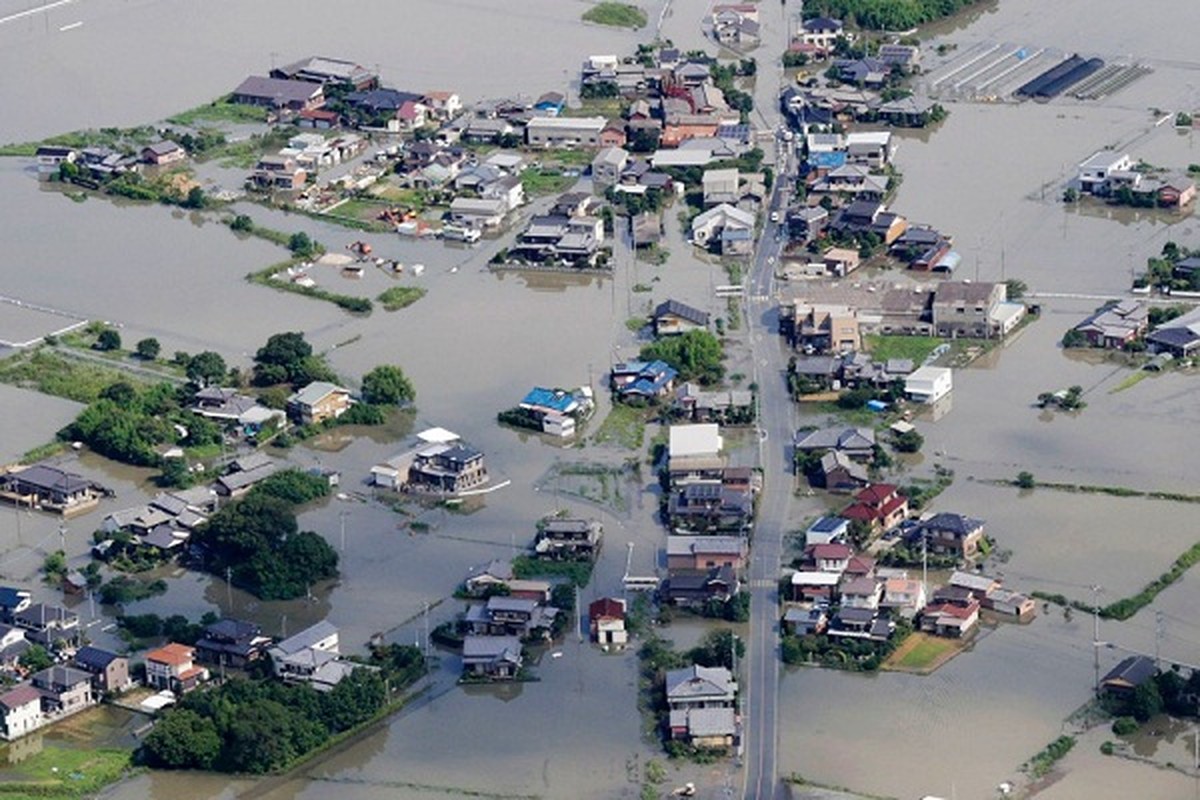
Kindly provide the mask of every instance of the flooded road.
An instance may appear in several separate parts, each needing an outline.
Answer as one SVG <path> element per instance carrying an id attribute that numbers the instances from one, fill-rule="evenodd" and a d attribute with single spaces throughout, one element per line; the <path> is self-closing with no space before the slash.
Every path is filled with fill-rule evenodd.
<path id="1" fill-rule="evenodd" d="M 4 294 L 121 325 L 124 338 L 158 337 L 165 351 L 213 349 L 242 367 L 272 332 L 300 329 L 351 383 L 377 363 L 401 363 L 419 391 L 415 428 L 443 424 L 486 452 L 490 471 L 512 481 L 469 514 L 409 509 L 431 528 L 418 534 L 384 501 L 330 499 L 300 517 L 342 551 L 342 578 L 298 602 L 261 603 L 209 576 L 172 574 L 167 595 L 129 607 L 129 613 L 234 613 L 280 635 L 327 616 L 354 653 L 374 634 L 409 643 L 437 624 L 462 608 L 450 595 L 468 567 L 526 546 L 538 517 L 562 508 L 605 521 L 606 547 L 582 602 L 618 591 L 630 541 L 635 574 L 653 570 L 663 538 L 644 449 L 641 474 L 608 509 L 558 493 L 547 474 L 557 462 L 619 463 L 636 454 L 593 444 L 567 446 L 497 426 L 494 417 L 535 385 L 599 385 L 608 366 L 638 349 L 626 321 L 669 297 L 724 315 L 711 289 L 727 280 L 720 266 L 694 256 L 668 209 L 668 262 L 660 267 L 633 262 L 621 246 L 612 278 L 489 272 L 485 263 L 512 235 L 468 249 L 356 233 L 302 217 L 250 208 L 256 222 L 290 232 L 302 229 L 334 251 L 365 237 L 382 257 L 428 265 L 424 276 L 398 279 L 429 293 L 406 310 L 354 318 L 325 303 L 248 284 L 243 276 L 287 255 L 271 243 L 239 239 L 211 218 L 156 206 L 123 207 L 95 198 L 79 203 L 38 187 L 24 160 L 1 160 L 0 209 L 5 219 Z M 357 59 L 400 88 L 457 90 L 467 99 L 565 89 L 584 55 L 627 51 L 649 36 L 582 25 L 580 3 L 405 2 L 403 16 L 382 0 L 365 0 L 335 16 L 298 14 L 281 2 L 80 1 L 0 25 L 0 88 L 17 113 L 0 118 L 0 141 L 22 140 L 86 126 L 138 124 L 207 101 L 252 73 L 315 51 Z M 1200 421 L 1192 375 L 1167 374 L 1112 393 L 1129 373 L 1115 365 L 1067 358 L 1054 343 L 1100 300 L 1047 298 L 1042 318 L 993 356 L 955 375 L 954 410 L 937 421 L 917 421 L 927 443 L 919 474 L 937 461 L 956 470 L 956 481 L 934 506 L 982 517 L 1010 560 L 1000 567 L 1012 588 L 1057 591 L 1082 600 L 1096 581 L 1111 599 L 1133 593 L 1193 542 L 1190 508 L 1160 501 L 1013 490 L 985 483 L 1029 470 L 1039 479 L 1193 492 L 1200 454 L 1189 435 Z M 1195 64 L 1151 58 L 1154 73 L 1099 104 L 952 105 L 950 118 L 935 132 L 903 136 L 897 162 L 905 177 L 892 207 L 954 235 L 965 279 L 1021 278 L 1039 293 L 1116 295 L 1168 238 L 1195 245 L 1194 218 L 1062 206 L 1056 199 L 1072 165 L 1103 145 L 1123 144 L 1152 163 L 1177 166 L 1200 161 L 1193 135 L 1154 125 L 1149 107 L 1190 108 L 1196 103 Z M 887 796 L 984 797 L 1062 730 L 1062 720 L 1088 699 L 1093 678 L 1090 619 L 1053 610 L 1029 626 L 1000 626 L 931 677 L 788 671 L 780 681 L 779 771 Z M 453 689 L 389 721 L 381 730 L 277 783 L 198 775 L 147 774 L 114 789 L 111 798 L 391 798 L 462 794 L 587 798 L 637 797 L 644 763 L 659 752 L 641 738 L 633 656 L 599 654 L 570 636 L 536 668 L 540 681 L 501 691 Z M 1020 38 L 1089 52 L 1188 53 L 1200 6 L 1164 3 L 1135 15 L 1111 1 L 1056 3 L 1053 15 L 1033 0 L 1003 0 L 943 28 L 955 44 Z M 1098 743 L 1078 747 L 1062 765 L 1068 774 L 1041 797 L 1095 797 L 1118 785 L 1156 797 L 1189 797 L 1192 785 L 1175 774 L 1098 756 Z M 1102 637 L 1124 648 L 1153 647 L 1155 608 L 1167 614 L 1164 655 L 1196 662 L 1200 630 L 1192 622 L 1198 579 L 1189 575 L 1128 623 L 1104 623 Z M 0 575 L 58 602 L 58 592 L 37 584 L 37 567 L 58 542 L 57 519 L 0 509 Z M 285 455 L 295 464 L 339 469 L 347 492 L 360 492 L 369 467 L 400 449 L 399 438 L 336 433 L 320 447 L 298 447 Z M 85 455 L 65 462 L 117 491 L 99 512 L 68 523 L 67 551 L 79 565 L 102 515 L 153 495 L 147 474 Z M 0 386 L 8 414 L 0 438 L 8 458 L 49 439 L 74 406 L 40 400 L 32 425 L 30 397 Z M 709 4 L 675 0 L 663 32 L 684 48 L 703 46 L 700 21 Z M 1031 406 L 1038 394 L 1076 384 L 1085 387 L 1088 407 L 1079 415 L 1046 415 Z M 370 268 L 359 282 L 317 268 L 320 285 L 372 298 L 396 280 Z M 716 767 L 670 766 L 668 785 L 697 779 L 712 787 L 730 779 Z M 75 600 L 98 644 L 115 645 L 107 613 Z M 763 6 L 771 43 L 757 54 L 763 69 L 776 51 L 785 12 Z M 267 51 L 261 31 L 286 17 L 288 53 Z M 679 621 L 662 633 L 686 648 L 708 627 Z M 978 743 L 948 760 L 929 756 L 946 741 Z M 110 47 L 136 19 L 139 48 Z M 591 434 L 609 409 L 603 392 Z M 22 5 L 0 0 L 0 18 Z M 1124 651 L 1103 651 L 1104 668 Z"/>

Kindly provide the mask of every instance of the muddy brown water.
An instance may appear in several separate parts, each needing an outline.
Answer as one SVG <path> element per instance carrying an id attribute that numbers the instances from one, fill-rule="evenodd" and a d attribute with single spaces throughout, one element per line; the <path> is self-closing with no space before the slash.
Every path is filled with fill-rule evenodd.
<path id="1" fill-rule="evenodd" d="M 447 597 L 468 567 L 527 544 L 537 517 L 561 507 L 603 517 L 608 538 L 594 582 L 582 601 L 618 590 L 630 541 L 635 572 L 652 570 L 663 535 L 653 518 L 655 495 L 629 489 L 630 509 L 613 513 L 555 492 L 542 480 L 555 461 L 621 462 L 628 454 L 590 444 L 578 449 L 498 427 L 493 418 L 534 384 L 596 384 L 609 362 L 637 352 L 624 321 L 669 296 L 724 314 L 711 289 L 727 280 L 718 265 L 691 255 L 669 210 L 666 266 L 631 265 L 621 249 L 613 278 L 488 272 L 483 265 L 505 239 L 465 249 L 369 235 L 380 256 L 428 265 L 424 276 L 398 282 L 428 288 L 427 297 L 404 311 L 352 318 L 334 306 L 248 284 L 244 274 L 285 257 L 273 244 L 239 239 L 209 218 L 154 206 L 123 207 L 94 198 L 78 204 L 38 187 L 24 160 L 0 161 L 0 204 L 5 220 L 4 294 L 121 325 L 125 337 L 158 336 L 166 351 L 214 349 L 243 366 L 270 333 L 298 328 L 352 381 L 377 362 L 401 363 L 419 388 L 417 427 L 445 425 L 484 449 L 494 474 L 513 481 L 470 514 L 424 511 L 431 532 L 413 533 L 382 503 L 330 500 L 305 512 L 300 521 L 340 548 L 343 514 L 347 533 L 341 579 L 291 603 L 261 603 L 208 576 L 172 575 L 168 594 L 128 610 L 189 614 L 233 611 L 279 634 L 328 616 L 353 650 L 378 631 L 405 642 L 421 636 L 426 602 L 434 625 L 462 605 Z M 0 87 L 16 113 L 0 119 L 0 141 L 21 140 L 81 127 L 140 123 L 217 97 L 251 73 L 342 41 L 338 53 L 380 68 L 387 81 L 410 89 L 453 87 L 467 98 L 560 89 L 587 53 L 625 52 L 646 36 L 581 25 L 578 3 L 407 2 L 402 20 L 386 2 L 364 2 L 343 17 L 295 15 L 276 1 L 256 5 L 133 0 L 117 7 L 83 0 L 0 25 Z M 1020 277 L 1038 292 L 1109 295 L 1125 291 L 1131 272 L 1168 239 L 1194 242 L 1194 219 L 1054 203 L 1070 166 L 1105 144 L 1123 145 L 1155 164 L 1182 166 L 1197 160 L 1193 136 L 1154 126 L 1148 107 L 1191 108 L 1196 102 L 1194 66 L 1186 61 L 1200 7 L 1164 3 L 1130 17 L 1119 3 L 1072 0 L 1049 11 L 1032 0 L 1006 0 L 943 27 L 949 42 L 1020 40 L 1062 48 L 1153 57 L 1155 73 L 1103 102 L 1012 106 L 954 104 L 949 120 L 932 134 L 903 135 L 897 163 L 905 175 L 894 209 L 954 234 L 965 278 Z M 918 420 L 928 444 L 914 475 L 943 462 L 958 478 L 934 507 L 982 516 L 1011 559 L 999 567 L 1014 588 L 1045 588 L 1085 599 L 1093 581 L 1113 596 L 1136 590 L 1190 544 L 1189 507 L 1146 500 L 1017 491 L 983 483 L 1027 469 L 1047 479 L 1193 492 L 1198 455 L 1187 434 L 1199 414 L 1191 376 L 1168 374 L 1109 395 L 1128 373 L 1111 365 L 1064 358 L 1054 342 L 1100 300 L 1051 298 L 1042 319 L 984 363 L 956 372 L 953 409 L 936 421 Z M 779 767 L 813 779 L 892 796 L 984 796 L 1061 731 L 1062 720 L 1087 699 L 1092 679 L 1091 620 L 1053 610 L 1027 627 L 1002 626 L 932 676 L 866 676 L 798 669 L 782 677 Z M 439 797 L 440 789 L 562 797 L 635 797 L 640 768 L 656 751 L 640 740 L 633 659 L 596 653 L 569 637 L 537 667 L 541 681 L 507 692 L 450 690 L 284 781 L 260 785 L 270 798 Z M 1192 796 L 1177 775 L 1100 757 L 1095 745 L 1064 760 L 1065 776 L 1044 797 L 1104 797 L 1113 786 L 1155 797 Z M 53 601 L 59 593 L 37 585 L 37 566 L 58 541 L 57 519 L 0 509 L 0 574 Z M 78 564 L 101 515 L 152 495 L 147 474 L 86 455 L 70 463 L 118 492 L 103 510 L 68 523 L 67 550 Z M 293 449 L 291 462 L 340 468 L 347 491 L 358 492 L 369 466 L 399 450 L 400 442 L 365 436 Z M 152 774 L 114 788 L 110 797 L 235 797 L 256 785 L 219 776 Z M 1189 575 L 1154 605 L 1168 614 L 1164 655 L 1195 661 L 1200 632 L 1190 621 L 1197 588 Z M 304 218 L 251 209 L 255 220 L 287 231 L 305 230 L 337 251 L 361 235 Z M 700 46 L 704 3 L 675 0 L 663 32 L 683 47 Z M 1153 608 L 1124 623 L 1103 623 L 1102 638 L 1129 648 L 1153 647 Z M 1077 415 L 1045 415 L 1030 407 L 1038 392 L 1084 385 L 1089 408 Z M 41 412 L 3 437 L 14 454 L 47 439 L 63 420 Z M 370 269 L 359 282 L 318 270 L 322 287 L 372 297 L 396 280 Z M 672 767 L 669 784 L 737 785 L 727 767 Z M 270 54 L 257 30 L 286 17 L 292 51 Z M 780 50 L 782 10 L 764 4 L 766 53 Z M 663 632 L 685 647 L 707 629 L 689 620 Z M 952 759 L 928 758 L 945 741 L 981 741 Z M 109 609 L 99 609 L 91 638 L 112 645 Z M 112 48 L 110 42 L 136 22 L 139 48 Z M 0 18 L 29 5 L 2 0 Z M 1105 668 L 1123 652 L 1104 650 Z M 72 603 L 91 622 L 88 602 Z"/>

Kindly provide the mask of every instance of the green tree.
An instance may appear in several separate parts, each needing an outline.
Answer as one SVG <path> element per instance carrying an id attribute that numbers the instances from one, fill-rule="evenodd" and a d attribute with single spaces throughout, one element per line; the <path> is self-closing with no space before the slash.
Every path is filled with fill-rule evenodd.
<path id="1" fill-rule="evenodd" d="M 415 389 L 400 367 L 391 365 L 379 365 L 363 376 L 362 391 L 363 398 L 368 404 L 385 405 L 407 405 L 415 399 Z"/>
<path id="2" fill-rule="evenodd" d="M 231 230 L 238 232 L 250 232 L 254 229 L 254 224 L 251 218 L 247 215 L 243 214 L 238 214 L 229 223 Z"/>
<path id="3" fill-rule="evenodd" d="M 1034 488 L 1036 484 L 1035 479 L 1033 474 L 1027 471 L 1022 471 L 1017 474 L 1015 483 L 1019 488 L 1026 489 L 1030 489 Z"/>
<path id="4" fill-rule="evenodd" d="M 189 191 L 186 197 L 181 204 L 184 208 L 193 209 L 204 209 L 208 204 L 208 199 L 203 190 L 200 186 L 193 186 Z"/>
<path id="5" fill-rule="evenodd" d="M 268 495 L 295 505 L 300 505 L 329 495 L 329 483 L 325 478 L 295 469 L 288 469 L 273 474 L 255 486 L 249 494 L 256 495 Z"/>
<path id="6" fill-rule="evenodd" d="M 50 667 L 54 665 L 54 660 L 43 646 L 34 644 L 19 657 L 19 664 L 32 672 L 37 672 Z"/>
<path id="7" fill-rule="evenodd" d="M 744 642 L 730 629 L 720 629 L 707 632 L 697 646 L 688 652 L 687 656 L 692 662 L 704 667 L 718 667 L 733 668 L 733 656 L 736 649 L 738 659 L 743 657 L 745 652 Z"/>
<path id="8" fill-rule="evenodd" d="M 1023 298 L 1028 290 L 1028 286 L 1023 280 L 1013 278 L 1005 281 L 1008 300 L 1018 300 Z"/>
<path id="9" fill-rule="evenodd" d="M 149 337 L 139 340 L 136 344 L 136 352 L 138 356 L 146 360 L 151 361 L 157 359 L 161 351 L 161 346 L 158 340 L 153 337 Z"/>
<path id="10" fill-rule="evenodd" d="M 217 384 L 225 377 L 227 369 L 224 359 L 217 353 L 210 351 L 205 351 L 189 357 L 186 368 L 186 373 L 189 380 L 197 385 L 206 386 Z"/>
<path id="11" fill-rule="evenodd" d="M 315 380 L 328 380 L 334 377 L 328 369 L 313 353 L 312 347 L 300 332 L 286 332 L 272 335 L 264 346 L 258 350 L 255 356 L 255 383 L 263 387 L 285 382 L 300 386 Z"/>
<path id="12" fill-rule="evenodd" d="M 109 328 L 105 328 L 100 332 L 95 345 L 95 349 L 103 351 L 108 351 L 119 350 L 121 347 L 121 339 L 120 335 L 115 329 Z"/>
<path id="13" fill-rule="evenodd" d="M 914 453 L 919 451 L 924 443 L 924 438 L 917 430 L 910 430 L 895 435 L 893 443 L 896 450 L 905 453 Z"/>
<path id="14" fill-rule="evenodd" d="M 315 244 L 306 232 L 298 232 L 290 236 L 288 243 L 288 247 L 291 252 L 297 256 L 302 257 L 308 257 L 314 254 L 315 250 Z"/>
<path id="15" fill-rule="evenodd" d="M 1129 712 L 1138 722 L 1144 722 L 1163 711 L 1163 701 L 1156 681 L 1148 680 L 1135 689 L 1129 703 Z"/>
<path id="16" fill-rule="evenodd" d="M 221 751 L 221 741 L 213 721 L 187 709 L 176 709 L 168 712 L 156 725 L 143 742 L 143 751 L 150 766 L 169 769 L 208 769 L 212 767 Z"/>
<path id="17" fill-rule="evenodd" d="M 663 338 L 642 348 L 640 356 L 645 360 L 662 360 L 677 370 L 683 380 L 696 380 L 704 384 L 717 383 L 724 376 L 724 368 L 722 364 L 723 352 L 720 340 L 708 330 L 691 330 L 680 335 Z"/>

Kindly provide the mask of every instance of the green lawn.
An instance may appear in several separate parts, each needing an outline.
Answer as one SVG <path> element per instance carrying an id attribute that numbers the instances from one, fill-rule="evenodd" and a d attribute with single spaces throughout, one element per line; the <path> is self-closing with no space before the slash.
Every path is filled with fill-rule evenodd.
<path id="1" fill-rule="evenodd" d="M 426 294 L 426 290 L 419 287 L 395 286 L 386 290 L 378 296 L 378 300 L 387 311 L 394 311 L 402 309 L 416 302 Z"/>
<path id="2" fill-rule="evenodd" d="M 521 181 L 527 195 L 543 195 L 560 193 L 575 182 L 576 178 L 566 177 L 556 170 L 531 169 L 524 170 L 521 174 Z"/>
<path id="3" fill-rule="evenodd" d="M 864 346 L 877 362 L 892 359 L 912 359 L 915 366 L 919 366 L 929 354 L 945 340 L 936 337 L 891 335 L 868 335 L 864 337 Z"/>
<path id="4" fill-rule="evenodd" d="M 646 410 L 623 405 L 614 405 L 594 436 L 594 441 L 598 444 L 613 444 L 617 446 L 635 450 L 640 450 L 644 443 Z"/>
<path id="5" fill-rule="evenodd" d="M 108 749 L 76 749 L 48 747 L 11 767 L 11 772 L 0 773 L 0 798 L 49 798 L 65 800 L 93 795 L 106 786 L 120 779 L 129 768 L 131 754 L 128 750 Z"/>
<path id="6" fill-rule="evenodd" d="M 110 385 L 121 380 L 133 383 L 144 382 L 136 376 L 119 370 L 66 357 L 45 349 L 38 349 L 31 352 L 27 351 L 0 362 L 0 382 L 7 383 L 83 403 L 90 403 L 97 399 L 102 391 Z"/>
<path id="7" fill-rule="evenodd" d="M 915 633 L 911 635 L 915 641 L 906 647 L 902 645 L 895 658 L 889 659 L 888 668 L 910 671 L 921 671 L 929 668 L 958 648 L 958 641 Z"/>
<path id="8" fill-rule="evenodd" d="M 637 6 L 625 3 L 607 1 L 598 3 L 582 15 L 582 19 L 587 22 L 616 27 L 638 29 L 644 27 L 648 21 L 647 13 Z"/>
<path id="9" fill-rule="evenodd" d="M 255 123 L 266 123 L 267 110 L 261 107 L 230 103 L 225 97 L 213 102 L 185 111 L 168 118 L 167 122 L 178 125 L 193 126 L 200 122 Z"/>

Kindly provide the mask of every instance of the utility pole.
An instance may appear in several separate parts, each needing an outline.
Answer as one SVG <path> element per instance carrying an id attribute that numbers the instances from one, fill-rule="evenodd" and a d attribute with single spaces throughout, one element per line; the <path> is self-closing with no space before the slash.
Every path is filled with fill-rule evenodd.
<path id="1" fill-rule="evenodd" d="M 233 610 L 233 605 L 231 581 L 231 574 L 232 570 L 231 567 L 227 566 L 225 572 L 227 588 L 227 604 L 229 609 L 229 613 L 232 614 Z"/>
<path id="2" fill-rule="evenodd" d="M 927 594 L 927 556 L 928 532 L 923 530 L 922 535 L 922 587 L 923 593 Z"/>
<path id="3" fill-rule="evenodd" d="M 287 614 L 283 613 L 281 616 L 281 637 L 285 639 L 287 638 Z"/>
<path id="4" fill-rule="evenodd" d="M 1100 609 L 1098 599 L 1099 595 L 1102 590 L 1101 585 L 1095 584 L 1090 587 L 1093 594 L 1093 641 L 1094 663 L 1094 692 L 1099 695 L 1100 683 L 1099 646 L 1100 646 L 1099 631 L 1099 613 Z"/>
<path id="5" fill-rule="evenodd" d="M 59 550 L 65 554 L 65 536 L 68 530 L 66 524 L 60 524 L 58 528 L 58 533 L 60 541 L 60 546 Z"/>
<path id="6" fill-rule="evenodd" d="M 575 609 L 577 617 L 577 638 L 579 643 L 582 643 L 584 639 L 582 624 L 582 611 L 580 603 L 580 589 L 577 584 L 575 587 Z"/>
<path id="7" fill-rule="evenodd" d="M 1164 619 L 1162 611 L 1155 611 L 1155 664 L 1157 669 L 1161 669 L 1160 650 L 1161 643 L 1164 633 Z"/>
<path id="8" fill-rule="evenodd" d="M 424 604 L 424 609 L 423 613 L 424 619 L 424 629 L 423 646 L 422 651 L 425 658 L 427 659 L 429 655 L 430 634 L 429 631 L 429 604 L 427 600 Z"/>
<path id="9" fill-rule="evenodd" d="M 340 529 L 340 546 L 341 552 L 344 556 L 346 549 L 346 518 L 349 512 L 343 509 L 339 511 Z"/>

